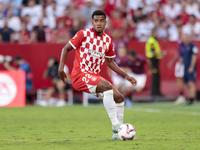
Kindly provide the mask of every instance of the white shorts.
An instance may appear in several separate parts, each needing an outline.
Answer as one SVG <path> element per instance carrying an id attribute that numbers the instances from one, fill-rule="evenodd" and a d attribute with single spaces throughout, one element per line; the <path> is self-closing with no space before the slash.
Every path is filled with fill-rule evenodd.
<path id="1" fill-rule="evenodd" d="M 178 61 L 175 66 L 175 77 L 181 77 L 181 79 L 184 75 L 184 65 L 179 63 Z"/>
<path id="2" fill-rule="evenodd" d="M 112 81 L 115 86 L 118 85 L 123 85 L 123 87 L 132 87 L 132 84 L 124 78 L 119 75 L 115 73 L 113 73 L 112 80 Z M 135 74 L 131 72 L 132 73 L 128 73 L 129 75 L 134 77 L 137 81 L 137 83 L 136 87 L 144 88 L 146 83 L 147 78 L 146 74 Z"/>
<path id="3" fill-rule="evenodd" d="M 134 77 L 137 81 L 136 89 L 137 87 L 144 88 L 146 83 L 147 77 L 147 75 L 145 74 L 136 74 L 132 72 L 127 74 L 131 75 L 130 76 Z M 126 79 L 125 83 L 126 81 L 125 85 L 126 83 L 127 87 L 129 87 L 133 85 L 128 81 Z"/>
<path id="4" fill-rule="evenodd" d="M 115 85 L 120 85 L 124 84 L 124 83 L 126 79 L 119 75 L 114 72 L 112 72 L 112 76 L 111 81 L 112 79 L 113 85 L 117 86 Z"/>

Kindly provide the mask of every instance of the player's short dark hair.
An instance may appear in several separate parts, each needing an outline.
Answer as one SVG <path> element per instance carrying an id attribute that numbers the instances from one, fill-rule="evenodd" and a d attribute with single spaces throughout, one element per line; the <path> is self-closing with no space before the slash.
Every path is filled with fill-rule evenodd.
<path id="1" fill-rule="evenodd" d="M 14 60 L 19 61 L 17 60 L 22 60 L 23 59 L 22 56 L 18 55 L 16 56 L 15 56 Z"/>
<path id="2" fill-rule="evenodd" d="M 137 55 L 136 51 L 135 50 L 131 50 L 127 53 L 130 55 L 134 57 Z"/>
<path id="3" fill-rule="evenodd" d="M 92 20 L 96 14 L 97 16 L 102 15 L 105 17 L 106 20 L 106 13 L 102 10 L 95 10 L 92 15 Z"/>

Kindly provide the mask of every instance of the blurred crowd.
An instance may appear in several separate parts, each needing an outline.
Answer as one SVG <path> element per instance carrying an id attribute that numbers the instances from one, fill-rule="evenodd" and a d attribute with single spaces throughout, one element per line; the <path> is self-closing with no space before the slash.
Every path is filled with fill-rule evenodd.
<path id="1" fill-rule="evenodd" d="M 108 17 L 108 23 L 106 27 L 106 33 L 110 35 L 115 41 L 122 40 L 127 42 L 130 40 L 146 41 L 150 35 L 152 30 L 157 29 L 159 40 L 163 40 L 178 41 L 182 32 L 189 34 L 193 40 L 200 40 L 200 0 L 0 0 L 0 42 L 3 43 L 16 43 L 25 44 L 38 42 L 59 43 L 66 43 L 70 38 L 74 36 L 77 31 L 81 29 L 92 27 L 91 22 L 91 15 L 94 10 L 99 9 L 104 10 Z"/>

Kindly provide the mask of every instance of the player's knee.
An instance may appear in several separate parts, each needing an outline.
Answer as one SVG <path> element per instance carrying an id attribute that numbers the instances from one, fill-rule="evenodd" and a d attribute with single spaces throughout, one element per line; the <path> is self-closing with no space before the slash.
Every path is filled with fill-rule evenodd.
<path id="1" fill-rule="evenodd" d="M 111 90 L 112 90 L 112 85 L 110 83 L 106 82 L 103 86 L 104 91 Z"/>
<path id="2" fill-rule="evenodd" d="M 123 95 L 119 94 L 121 95 L 118 95 L 115 102 L 117 103 L 121 103 L 124 102 L 124 98 L 125 99 Z"/>

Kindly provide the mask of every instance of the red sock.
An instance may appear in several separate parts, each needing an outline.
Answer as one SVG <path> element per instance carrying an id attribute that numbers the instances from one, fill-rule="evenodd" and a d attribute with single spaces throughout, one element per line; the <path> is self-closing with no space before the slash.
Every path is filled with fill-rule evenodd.
<path id="1" fill-rule="evenodd" d="M 179 95 L 183 95 L 184 93 L 182 89 L 180 92 L 179 90 Z"/>

